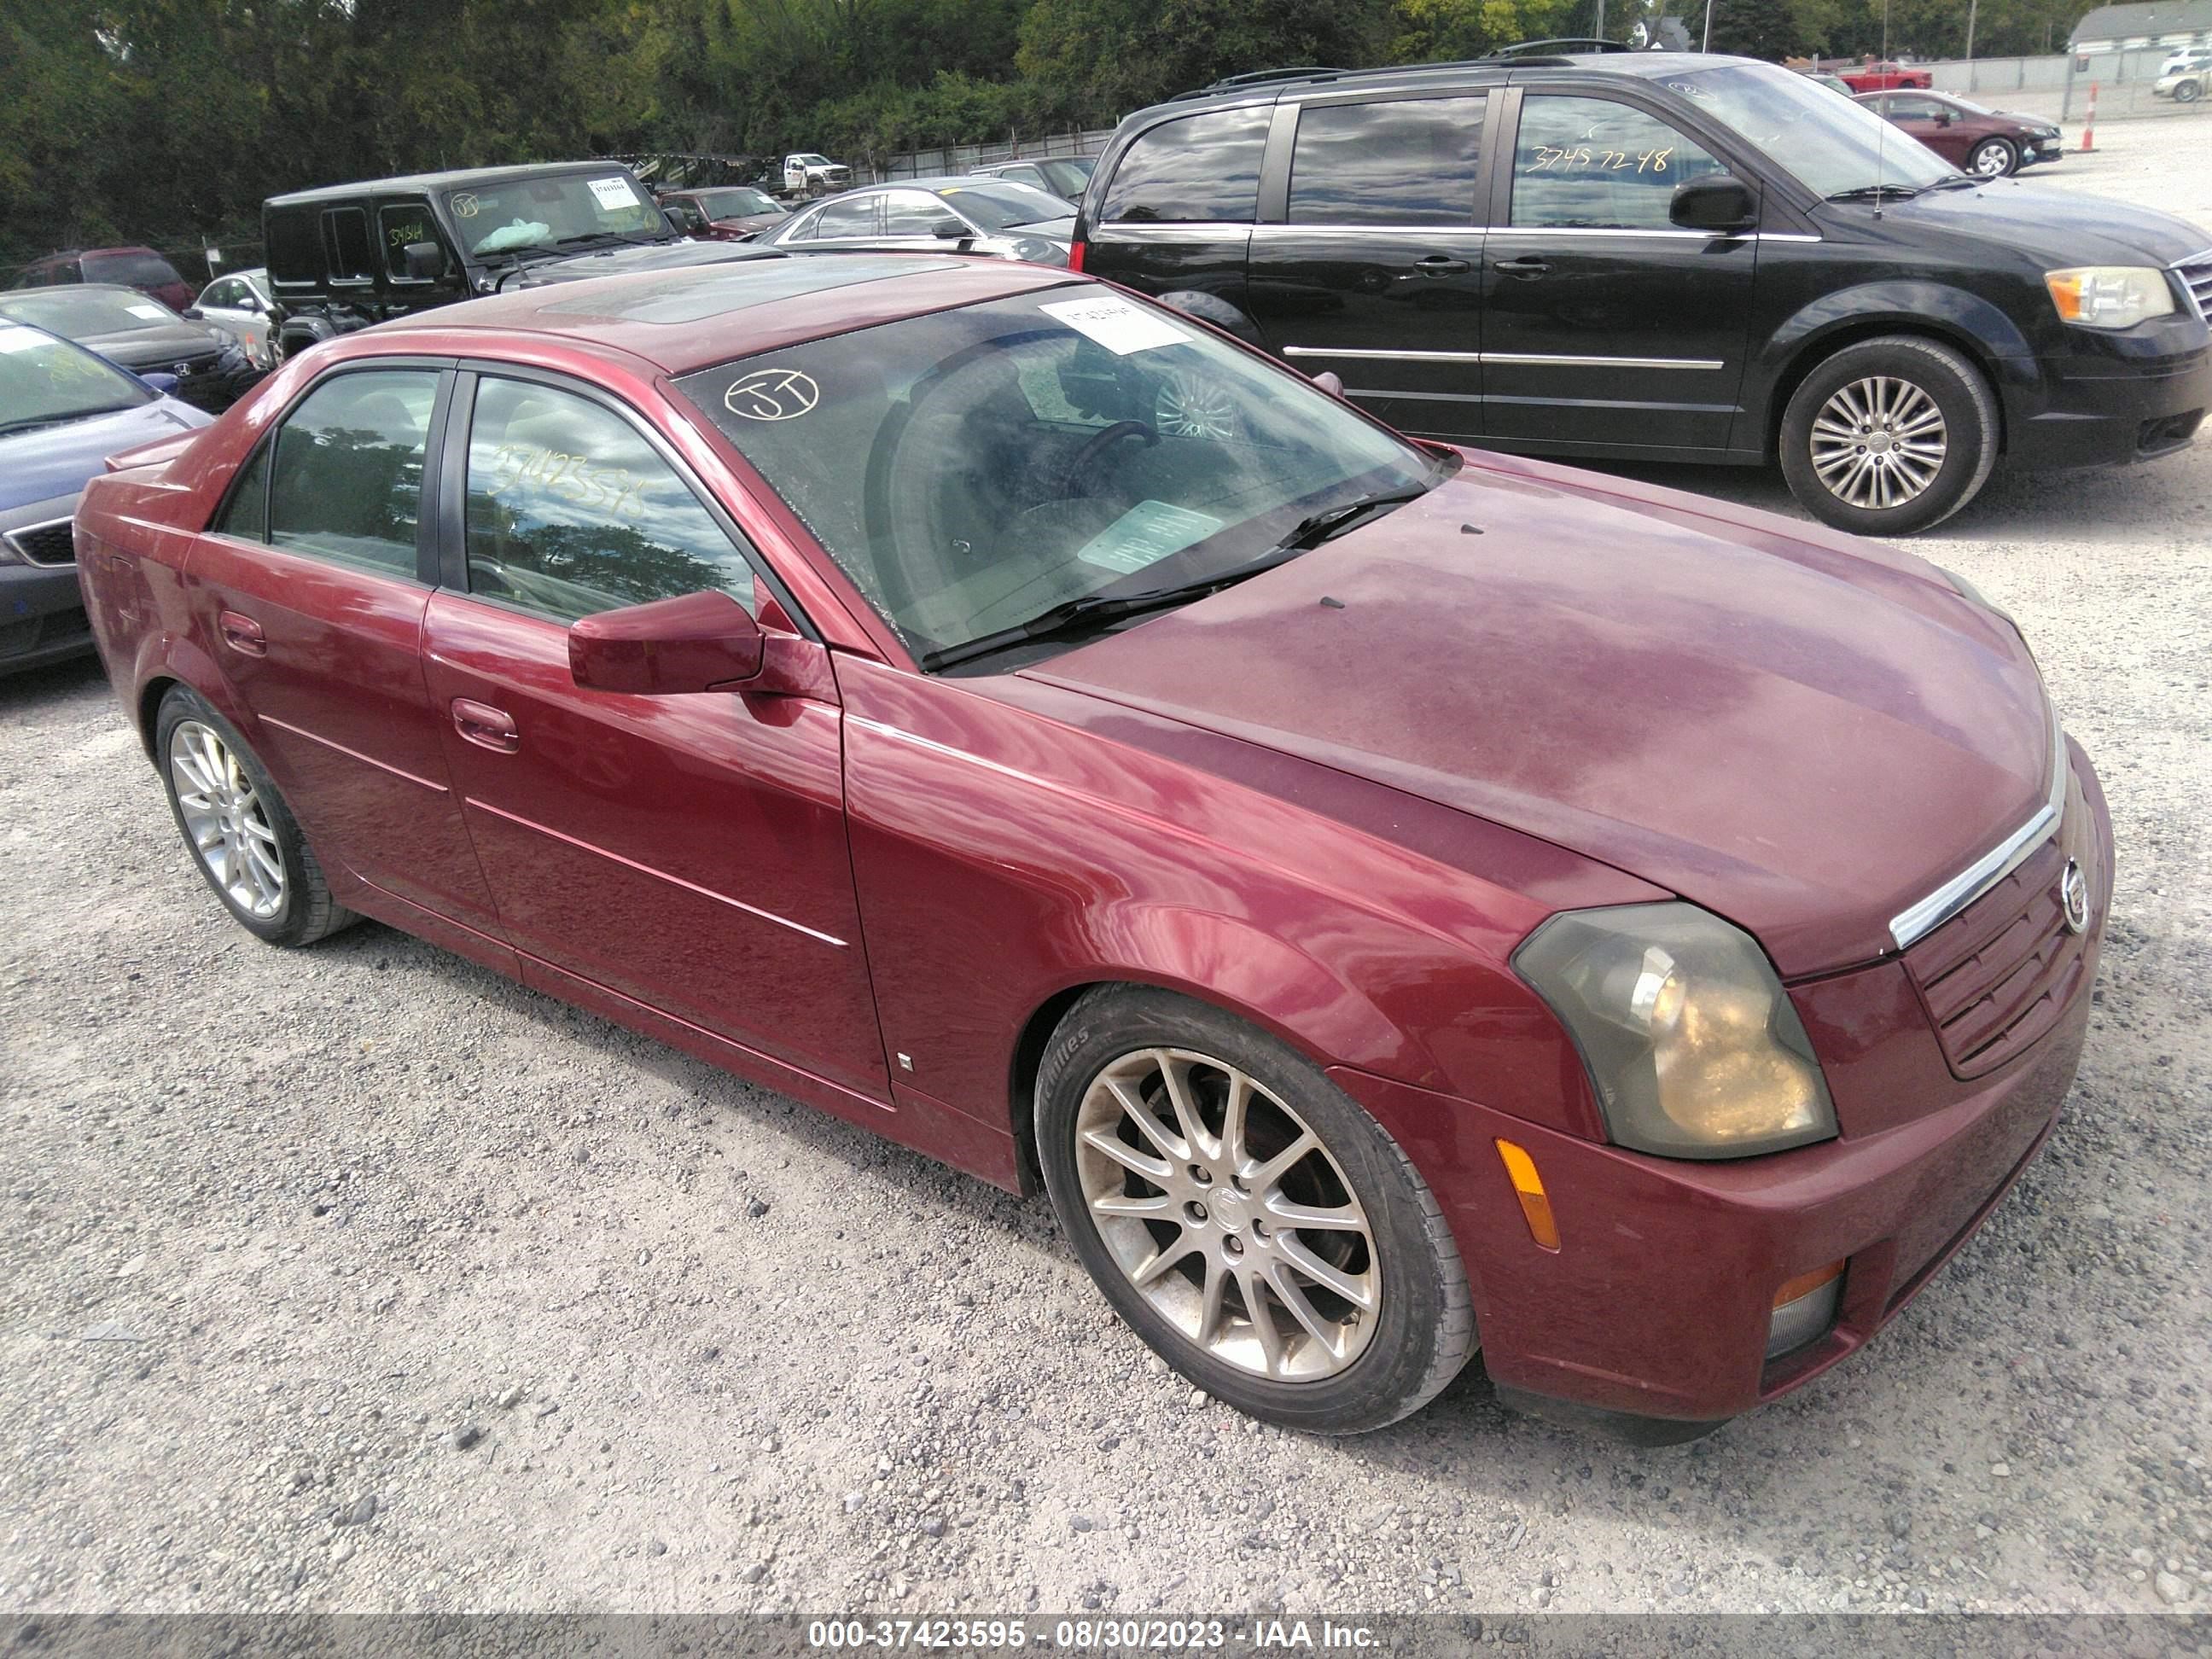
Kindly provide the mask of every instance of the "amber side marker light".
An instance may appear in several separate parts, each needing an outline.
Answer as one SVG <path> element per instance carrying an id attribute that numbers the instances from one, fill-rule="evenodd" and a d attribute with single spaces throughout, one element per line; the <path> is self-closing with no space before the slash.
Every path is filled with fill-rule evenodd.
<path id="1" fill-rule="evenodd" d="M 1840 1261 L 1786 1281 L 1774 1293 L 1765 1356 L 1768 1359 L 1802 1346 L 1823 1334 L 1834 1322 L 1845 1264 Z"/>
<path id="2" fill-rule="evenodd" d="M 1530 1155 L 1519 1145 L 1500 1139 L 1494 1143 L 1517 1196 L 1533 1240 L 1545 1249 L 1556 1252 L 1561 1248 L 1559 1232 L 1543 1184 Z"/>

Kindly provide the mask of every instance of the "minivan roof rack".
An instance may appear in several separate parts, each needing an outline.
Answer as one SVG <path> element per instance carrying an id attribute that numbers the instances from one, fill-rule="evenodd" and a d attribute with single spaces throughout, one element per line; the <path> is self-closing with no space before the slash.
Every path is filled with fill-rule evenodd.
<path id="1" fill-rule="evenodd" d="M 1334 66 L 1290 66 L 1247 72 L 1218 79 L 1206 86 L 1174 94 L 1167 102 L 1184 101 L 1243 88 L 1296 80 L 1327 80 L 1352 75 L 1373 75 L 1491 66 L 1504 63 L 1522 66 L 1541 66 L 1569 64 L 1568 53 L 1628 52 L 1636 49 L 1625 43 L 1593 37 L 1563 37 L 1517 43 L 1481 58 L 1378 66 L 1363 70 Z"/>
<path id="2" fill-rule="evenodd" d="M 1504 47 L 1491 54 L 1490 61 L 1518 58 L 1528 55 L 1627 52 L 1634 49 L 1625 43 L 1592 37 L 1561 37 L 1522 42 Z"/>

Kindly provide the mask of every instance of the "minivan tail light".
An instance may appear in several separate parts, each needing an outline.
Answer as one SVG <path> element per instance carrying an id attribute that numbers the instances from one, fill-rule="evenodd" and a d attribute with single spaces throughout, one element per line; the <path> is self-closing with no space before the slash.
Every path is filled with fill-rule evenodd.
<path id="1" fill-rule="evenodd" d="M 1071 244 L 1068 253 L 1067 268 L 1070 271 L 1079 273 L 1083 270 L 1085 249 L 1085 242 L 1079 236 Z"/>

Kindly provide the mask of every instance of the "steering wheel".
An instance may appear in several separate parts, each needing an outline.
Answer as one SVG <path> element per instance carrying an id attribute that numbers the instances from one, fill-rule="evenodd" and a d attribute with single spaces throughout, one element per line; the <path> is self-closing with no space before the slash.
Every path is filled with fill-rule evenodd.
<path id="1" fill-rule="evenodd" d="M 1082 484 L 1083 476 L 1111 446 L 1126 438 L 1139 438 L 1148 447 L 1158 445 L 1161 436 L 1155 427 L 1138 420 L 1126 419 L 1108 425 L 1085 442 L 1070 461 L 1063 475 L 1062 488 L 1066 496 L 1077 499 L 1087 498 L 1089 492 Z"/>

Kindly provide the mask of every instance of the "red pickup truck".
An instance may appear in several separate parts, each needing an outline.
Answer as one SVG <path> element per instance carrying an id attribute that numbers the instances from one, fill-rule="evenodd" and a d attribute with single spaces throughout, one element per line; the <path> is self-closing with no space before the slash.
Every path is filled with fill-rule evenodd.
<path id="1" fill-rule="evenodd" d="M 1894 62 L 1869 60 L 1858 68 L 1838 68 L 1833 71 L 1855 94 L 1905 89 L 1924 89 L 1932 88 L 1932 73 L 1926 69 L 1909 67 Z"/>

